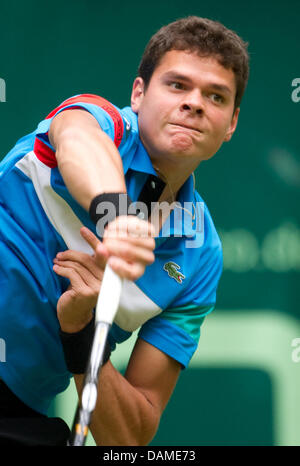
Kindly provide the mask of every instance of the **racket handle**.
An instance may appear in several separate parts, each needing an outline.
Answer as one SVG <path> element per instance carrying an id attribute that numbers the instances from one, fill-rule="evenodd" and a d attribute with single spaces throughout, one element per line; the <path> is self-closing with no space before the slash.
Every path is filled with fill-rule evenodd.
<path id="1" fill-rule="evenodd" d="M 95 332 L 89 361 L 85 376 L 81 397 L 81 401 L 78 405 L 74 421 L 69 446 L 82 446 L 85 444 L 91 419 L 97 400 L 97 389 L 99 373 L 101 368 L 107 336 L 119 306 L 119 302 L 122 289 L 123 280 L 111 269 L 109 265 L 106 265 L 104 273 L 101 287 L 96 306 L 95 319 Z"/>
<path id="2" fill-rule="evenodd" d="M 103 322 L 107 323 L 111 325 L 118 309 L 119 303 L 122 287 L 123 279 L 114 272 L 109 265 L 106 265 L 104 273 L 101 287 L 96 306 L 96 310 L 95 314 L 96 322 Z"/>
<path id="3" fill-rule="evenodd" d="M 110 327 L 110 325 L 99 321 L 96 325 L 90 357 L 83 384 L 83 388 L 74 419 L 70 442 L 70 446 L 82 446 L 85 444 L 89 429 L 92 414 L 95 408 L 98 395 L 98 386 L 99 374 L 101 369 L 105 347 Z"/>
<path id="4" fill-rule="evenodd" d="M 71 434 L 71 438 L 69 442 L 69 446 L 84 446 L 86 442 L 89 429 L 88 428 L 90 421 L 90 415 L 84 411 L 82 411 L 80 405 L 78 405 L 74 420 Z"/>

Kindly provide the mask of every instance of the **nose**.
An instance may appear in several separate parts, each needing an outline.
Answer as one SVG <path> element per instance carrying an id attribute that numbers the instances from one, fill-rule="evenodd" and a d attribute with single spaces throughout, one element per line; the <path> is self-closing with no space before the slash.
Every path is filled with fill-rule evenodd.
<path id="1" fill-rule="evenodd" d="M 180 109 L 181 111 L 199 115 L 203 114 L 204 110 L 204 103 L 201 94 L 198 90 L 195 90 L 195 91 L 185 95 L 185 97 L 181 104 Z"/>

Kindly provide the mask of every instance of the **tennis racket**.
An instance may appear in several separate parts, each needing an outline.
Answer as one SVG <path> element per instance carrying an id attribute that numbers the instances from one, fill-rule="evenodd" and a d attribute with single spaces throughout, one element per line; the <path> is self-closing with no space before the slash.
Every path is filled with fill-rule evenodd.
<path id="1" fill-rule="evenodd" d="M 98 395 L 98 382 L 106 343 L 109 331 L 112 324 L 118 308 L 122 287 L 123 280 L 111 269 L 109 265 L 106 265 L 104 273 L 101 287 L 97 302 L 95 314 L 95 331 L 87 369 L 85 374 L 82 392 L 78 404 L 74 420 L 69 446 L 84 446 L 86 442 L 87 437 L 92 414 L 95 408 Z"/>

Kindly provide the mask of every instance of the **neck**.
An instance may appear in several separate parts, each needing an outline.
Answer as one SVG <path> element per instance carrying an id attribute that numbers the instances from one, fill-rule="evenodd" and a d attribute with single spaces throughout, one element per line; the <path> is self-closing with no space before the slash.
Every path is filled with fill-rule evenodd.
<path id="1" fill-rule="evenodd" d="M 191 172 L 189 172 L 183 176 L 183 173 L 179 173 L 179 170 L 173 171 L 169 170 L 168 172 L 164 171 L 153 162 L 153 166 L 159 178 L 163 180 L 166 184 L 166 185 L 159 200 L 161 202 L 165 201 L 170 203 L 175 202 L 178 193 L 180 189 L 191 174 Z"/>
<path id="2" fill-rule="evenodd" d="M 171 203 L 175 201 L 176 199 L 177 194 L 178 190 L 175 189 L 173 185 L 173 188 L 171 183 L 169 179 L 162 170 L 155 165 L 153 163 L 153 166 L 159 178 L 166 183 L 166 185 L 160 197 L 159 201 L 162 202 L 166 202 Z"/>

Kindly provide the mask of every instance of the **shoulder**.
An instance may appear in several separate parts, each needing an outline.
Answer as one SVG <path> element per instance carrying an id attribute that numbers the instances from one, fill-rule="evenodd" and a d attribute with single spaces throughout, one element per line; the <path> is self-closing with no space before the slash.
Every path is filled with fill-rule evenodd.
<path id="1" fill-rule="evenodd" d="M 122 155 L 133 148 L 138 137 L 138 131 L 137 116 L 131 111 L 130 107 L 125 107 L 125 109 L 121 109 L 101 96 L 92 94 L 79 94 L 65 100 L 46 115 L 44 119 L 39 124 L 35 132 L 34 151 L 38 158 L 45 163 L 52 167 L 56 165 L 55 151 L 49 140 L 49 131 L 53 120 L 59 115 L 67 110 L 84 110 L 90 113 L 102 130 L 112 139 Z"/>

